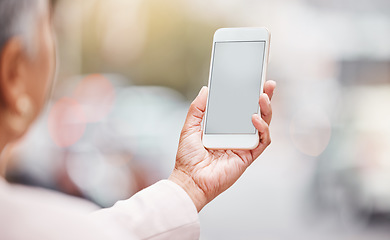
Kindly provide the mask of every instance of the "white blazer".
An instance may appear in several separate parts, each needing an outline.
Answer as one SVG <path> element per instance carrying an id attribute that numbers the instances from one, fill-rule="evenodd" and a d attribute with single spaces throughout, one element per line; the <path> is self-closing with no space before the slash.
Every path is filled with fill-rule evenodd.
<path id="1" fill-rule="evenodd" d="M 97 210 L 96 206 L 88 202 L 61 194 L 37 188 L 28 187 L 8 184 L 0 177 L 0 240 L 16 240 L 27 239 L 31 240 L 60 239 L 78 239 L 83 240 L 90 239 L 97 240 L 116 239 L 120 240 L 157 239 L 181 240 L 192 239 L 199 239 L 200 229 L 198 213 L 191 199 L 181 187 L 168 180 L 161 181 L 139 192 L 129 199 L 117 202 L 113 207 Z"/>

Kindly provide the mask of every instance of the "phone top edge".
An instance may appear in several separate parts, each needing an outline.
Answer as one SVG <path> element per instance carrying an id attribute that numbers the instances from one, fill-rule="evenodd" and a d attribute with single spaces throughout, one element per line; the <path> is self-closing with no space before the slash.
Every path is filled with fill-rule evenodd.
<path id="1" fill-rule="evenodd" d="M 233 30 L 238 30 L 242 29 L 251 30 L 264 30 L 268 32 L 269 33 L 270 33 L 269 29 L 266 27 L 226 27 L 224 28 L 220 28 L 216 30 L 216 32 L 220 31 Z"/>
<path id="2" fill-rule="evenodd" d="M 216 31 L 214 35 L 213 41 L 215 42 L 222 41 L 247 41 L 262 40 L 268 42 L 269 42 L 270 37 L 270 33 L 268 29 L 263 27 L 250 27 L 246 28 L 221 28 L 217 30 Z"/>

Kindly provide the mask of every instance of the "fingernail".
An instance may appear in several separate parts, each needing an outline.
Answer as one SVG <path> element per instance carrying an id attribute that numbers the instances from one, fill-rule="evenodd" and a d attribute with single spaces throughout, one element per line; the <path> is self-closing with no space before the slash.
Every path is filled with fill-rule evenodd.
<path id="1" fill-rule="evenodd" d="M 203 86 L 200 91 L 198 95 L 199 96 L 205 91 L 206 87 L 207 86 Z"/>

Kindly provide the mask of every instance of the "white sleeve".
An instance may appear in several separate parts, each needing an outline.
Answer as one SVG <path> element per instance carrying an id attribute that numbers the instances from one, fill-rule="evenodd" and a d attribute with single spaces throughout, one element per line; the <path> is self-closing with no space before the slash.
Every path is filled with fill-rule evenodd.
<path id="1" fill-rule="evenodd" d="M 90 216 L 95 220 L 102 223 L 107 223 L 111 226 L 115 225 L 116 229 L 120 228 L 122 233 L 127 232 L 129 236 L 134 236 L 139 239 L 165 239 L 174 240 L 199 239 L 200 233 L 200 227 L 198 215 L 196 208 L 192 201 L 185 191 L 179 186 L 173 182 L 168 180 L 163 180 L 139 192 L 129 199 L 117 202 L 113 207 L 96 211 Z"/>

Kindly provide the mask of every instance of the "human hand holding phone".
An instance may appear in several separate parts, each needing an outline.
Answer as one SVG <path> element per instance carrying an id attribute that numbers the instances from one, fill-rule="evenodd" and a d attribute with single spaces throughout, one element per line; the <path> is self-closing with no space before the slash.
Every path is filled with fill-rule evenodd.
<path id="1" fill-rule="evenodd" d="M 269 130 L 269 126 L 272 116 L 272 108 L 270 103 L 276 84 L 274 81 L 267 81 L 264 86 L 264 92 L 260 97 L 259 101 L 261 112 L 261 117 L 257 114 L 252 115 L 252 123 L 259 132 L 260 142 L 258 146 L 252 150 L 209 150 L 204 147 L 202 141 L 202 129 L 201 125 L 205 112 L 207 101 L 208 91 L 208 87 L 203 87 L 196 99 L 191 104 L 180 138 L 175 167 L 169 179 L 182 187 L 194 202 L 198 212 L 208 203 L 235 183 L 243 173 L 261 154 L 271 142 Z"/>

